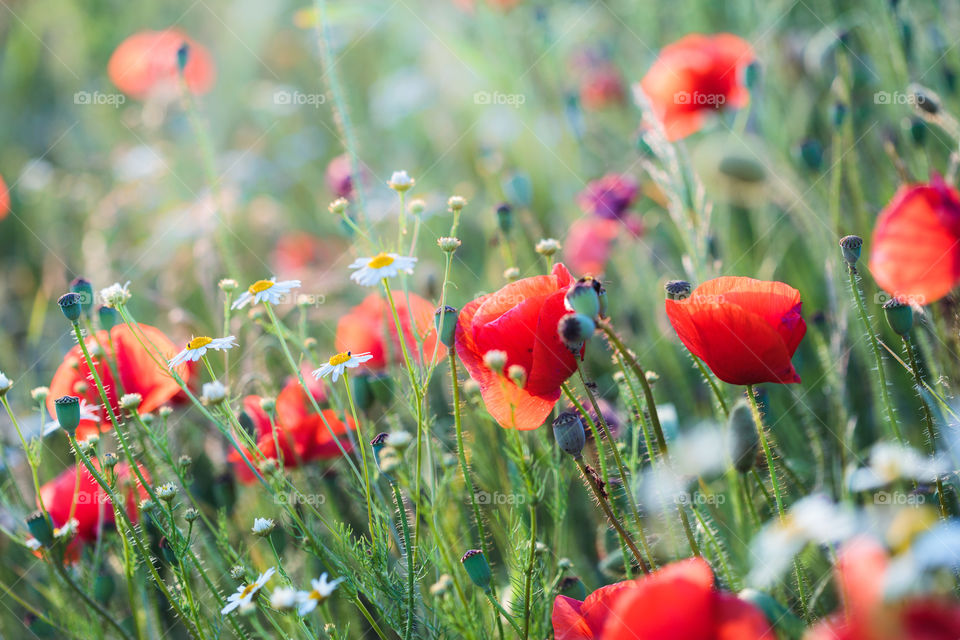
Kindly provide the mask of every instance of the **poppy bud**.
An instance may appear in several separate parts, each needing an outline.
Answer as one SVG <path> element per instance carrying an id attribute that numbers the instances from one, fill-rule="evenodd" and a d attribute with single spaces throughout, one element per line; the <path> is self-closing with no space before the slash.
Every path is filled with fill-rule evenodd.
<path id="1" fill-rule="evenodd" d="M 578 351 L 596 330 L 596 323 L 589 317 L 579 313 L 571 313 L 562 317 L 558 323 L 558 334 L 560 338 L 571 351 Z"/>
<path id="2" fill-rule="evenodd" d="M 744 84 L 748 89 L 753 90 L 758 84 L 761 72 L 760 64 L 755 60 L 747 65 L 744 70 Z"/>
<path id="3" fill-rule="evenodd" d="M 907 88 L 913 98 L 912 103 L 921 116 L 939 116 L 942 107 L 940 97 L 934 92 L 928 88 L 917 84 L 912 84 Z"/>
<path id="4" fill-rule="evenodd" d="M 745 473 L 752 469 L 755 463 L 758 450 L 760 444 L 757 429 L 750 406 L 745 401 L 740 401 L 734 407 L 728 419 L 730 452 L 734 468 L 741 473 Z"/>
<path id="5" fill-rule="evenodd" d="M 561 580 L 557 588 L 557 594 L 582 601 L 586 598 L 587 594 L 585 586 L 581 580 L 575 576 L 567 576 Z"/>
<path id="6" fill-rule="evenodd" d="M 555 439 L 562 450 L 575 458 L 579 458 L 586 441 L 586 436 L 583 423 L 578 413 L 570 411 L 567 411 L 560 414 L 553 422 L 553 430 Z"/>
<path id="7" fill-rule="evenodd" d="M 53 529 L 49 519 L 39 510 L 31 514 L 26 521 L 27 526 L 32 536 L 45 547 L 50 547 L 54 541 Z"/>
<path id="8" fill-rule="evenodd" d="M 380 433 L 371 440 L 371 447 L 373 451 L 375 460 L 382 475 L 392 483 L 394 478 L 388 473 L 390 466 L 385 464 L 387 456 L 381 456 L 386 446 L 390 434 L 384 433 Z"/>
<path id="9" fill-rule="evenodd" d="M 692 291 L 692 287 L 689 282 L 681 280 L 672 280 L 665 283 L 666 298 L 672 300 L 683 300 L 689 297 Z"/>
<path id="10" fill-rule="evenodd" d="M 927 130 L 927 125 L 925 121 L 916 117 L 911 117 L 908 122 L 908 129 L 911 138 L 916 145 L 921 146 L 925 142 Z"/>
<path id="11" fill-rule="evenodd" d="M 79 295 L 81 307 L 83 314 L 89 316 L 93 303 L 94 298 L 92 285 L 88 280 L 81 278 L 77 278 L 71 282 L 70 291 Z"/>
<path id="12" fill-rule="evenodd" d="M 473 583 L 485 591 L 490 590 L 490 583 L 492 575 L 489 564 L 482 551 L 478 550 L 469 550 L 462 556 L 461 561 L 468 575 Z"/>
<path id="13" fill-rule="evenodd" d="M 58 303 L 63 314 L 71 323 L 77 323 L 82 312 L 81 297 L 78 293 L 71 292 L 63 295 L 58 299 Z"/>
<path id="14" fill-rule="evenodd" d="M 842 250 L 842 254 L 845 261 L 851 266 L 856 264 L 860 257 L 863 241 L 859 236 L 853 235 L 849 235 L 842 238 L 839 243 Z"/>
<path id="15" fill-rule="evenodd" d="M 450 306 L 439 307 L 435 312 L 435 325 L 440 341 L 448 348 L 452 348 L 454 344 L 454 339 L 457 322 L 457 310 Z"/>
<path id="16" fill-rule="evenodd" d="M 177 63 L 178 71 L 183 74 L 189 60 L 189 56 L 190 48 L 188 43 L 184 42 L 177 50 L 176 57 L 177 55 Z"/>
<path id="17" fill-rule="evenodd" d="M 913 323 L 913 311 L 910 305 L 895 298 L 892 298 L 882 305 L 888 323 L 895 333 L 901 336 L 905 336 L 909 334 L 912 329 Z"/>
<path id="18" fill-rule="evenodd" d="M 813 138 L 802 142 L 799 149 L 799 153 L 801 158 L 808 168 L 815 171 L 821 169 L 823 162 L 823 147 L 821 143 Z"/>
<path id="19" fill-rule="evenodd" d="M 61 428 L 71 433 L 75 431 L 79 424 L 80 420 L 80 403 L 78 397 L 66 395 L 56 399 L 54 402 L 56 415 Z"/>
<path id="20" fill-rule="evenodd" d="M 498 227 L 504 234 L 509 233 L 513 226 L 513 216 L 512 207 L 507 203 L 502 203 L 497 207 L 496 212 Z"/>
<path id="21" fill-rule="evenodd" d="M 726 156 L 721 159 L 717 167 L 719 172 L 728 177 L 740 182 L 754 184 L 763 182 L 766 178 L 767 172 L 763 164 L 753 158 L 740 155 L 731 154 Z"/>
<path id="22" fill-rule="evenodd" d="M 103 305 L 98 308 L 98 313 L 100 325 L 103 330 L 108 331 L 121 322 L 120 316 L 116 309 Z"/>
<path id="23" fill-rule="evenodd" d="M 113 469 L 119 462 L 117 455 L 111 452 L 108 452 L 103 455 L 102 462 L 104 467 L 108 469 Z"/>
<path id="24" fill-rule="evenodd" d="M 565 296 L 565 306 L 568 310 L 582 314 L 590 318 L 594 318 L 598 316 L 600 312 L 600 302 L 598 293 L 599 283 L 591 277 L 580 278 L 573 286 L 570 286 Z"/>

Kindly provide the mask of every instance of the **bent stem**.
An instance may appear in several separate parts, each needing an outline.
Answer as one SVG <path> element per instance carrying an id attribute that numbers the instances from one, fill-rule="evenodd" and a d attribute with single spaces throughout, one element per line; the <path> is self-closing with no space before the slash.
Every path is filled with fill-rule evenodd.
<path id="1" fill-rule="evenodd" d="M 485 595 L 492 605 L 497 613 L 498 618 L 502 615 L 508 622 L 517 634 L 520 637 L 524 637 L 523 632 L 513 619 L 511 615 L 507 612 L 493 596 L 492 592 L 489 590 L 485 590 Z"/>

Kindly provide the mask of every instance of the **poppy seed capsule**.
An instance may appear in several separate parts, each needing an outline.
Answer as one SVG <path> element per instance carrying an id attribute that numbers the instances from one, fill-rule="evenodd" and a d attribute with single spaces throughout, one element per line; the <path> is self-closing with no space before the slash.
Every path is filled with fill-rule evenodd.
<path id="1" fill-rule="evenodd" d="M 757 429 L 750 406 L 745 401 L 740 401 L 734 407 L 728 419 L 730 452 L 734 468 L 741 473 L 745 473 L 751 470 L 754 466 L 760 444 Z"/>
<path id="2" fill-rule="evenodd" d="M 557 590 L 557 594 L 582 601 L 586 598 L 587 594 L 585 586 L 581 580 L 576 576 L 567 576 L 562 579 L 558 585 Z"/>
<path id="3" fill-rule="evenodd" d="M 859 260 L 861 253 L 863 242 L 861 237 L 854 235 L 849 235 L 842 238 L 839 243 L 842 251 L 843 258 L 848 264 L 853 265 Z"/>
<path id="4" fill-rule="evenodd" d="M 92 308 L 94 297 L 92 284 L 87 280 L 83 278 L 76 278 L 71 282 L 70 291 L 80 295 L 81 308 L 84 315 L 89 315 Z"/>
<path id="5" fill-rule="evenodd" d="M 565 306 L 568 310 L 585 315 L 590 318 L 594 318 L 598 316 L 600 312 L 600 302 L 598 293 L 599 283 L 591 277 L 588 276 L 577 281 L 573 286 L 569 287 L 565 296 Z"/>
<path id="6" fill-rule="evenodd" d="M 98 314 L 100 325 L 103 330 L 109 331 L 116 325 L 120 324 L 121 320 L 119 313 L 114 308 L 103 305 L 98 308 Z"/>
<path id="7" fill-rule="evenodd" d="M 473 583 L 485 591 L 490 590 L 491 572 L 489 564 L 482 551 L 474 549 L 468 551 L 462 556 L 461 561 L 468 575 Z"/>
<path id="8" fill-rule="evenodd" d="M 558 325 L 558 334 L 561 339 L 571 351 L 578 351 L 588 339 L 592 336 L 596 329 L 596 323 L 589 317 L 580 313 L 570 313 L 560 318 Z"/>
<path id="9" fill-rule="evenodd" d="M 74 432 L 78 426 L 80 421 L 80 403 L 78 397 L 66 395 L 56 399 L 54 402 L 57 420 L 61 427 L 69 432 Z"/>
<path id="10" fill-rule="evenodd" d="M 512 207 L 506 203 L 502 203 L 497 207 L 496 212 L 498 227 L 504 233 L 509 233 L 513 226 L 513 216 Z"/>
<path id="11" fill-rule="evenodd" d="M 570 411 L 567 411 L 560 414 L 554 421 L 552 425 L 555 438 L 561 450 L 575 458 L 579 458 L 586 441 L 586 436 L 583 423 L 578 413 Z"/>
<path id="12" fill-rule="evenodd" d="M 692 287 L 689 282 L 681 280 L 670 280 L 665 285 L 665 290 L 667 299 L 680 301 L 687 298 L 691 295 Z"/>
<path id="13" fill-rule="evenodd" d="M 82 313 L 81 295 L 74 292 L 63 294 L 58 300 L 58 304 L 65 317 L 72 323 L 77 323 Z"/>
<path id="14" fill-rule="evenodd" d="M 457 323 L 457 310 L 450 306 L 445 306 L 438 308 L 435 312 L 435 327 L 440 340 L 447 348 L 453 348 L 455 334 Z"/>
<path id="15" fill-rule="evenodd" d="M 905 336 L 909 334 L 912 329 L 913 323 L 913 311 L 911 306 L 907 303 L 901 301 L 896 298 L 893 298 L 884 303 L 883 308 L 887 322 L 894 332 L 901 336 Z"/>

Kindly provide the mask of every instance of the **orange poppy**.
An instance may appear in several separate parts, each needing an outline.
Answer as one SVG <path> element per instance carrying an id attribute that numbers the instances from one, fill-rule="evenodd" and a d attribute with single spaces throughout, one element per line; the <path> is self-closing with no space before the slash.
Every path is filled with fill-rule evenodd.
<path id="1" fill-rule="evenodd" d="M 918 304 L 929 304 L 947 295 L 960 281 L 960 193 L 936 174 L 928 184 L 902 185 L 879 216 L 873 234 L 869 269 L 879 286 L 894 296 Z"/>
<path id="2" fill-rule="evenodd" d="M 457 353 L 471 377 L 478 382 L 487 409 L 502 427 L 526 430 L 534 429 L 542 424 L 561 395 L 561 386 L 577 369 L 577 356 L 567 348 L 558 335 L 558 322 L 568 311 L 564 305 L 565 293 L 575 279 L 561 262 L 554 266 L 552 274 L 525 278 L 509 284 L 494 293 L 485 295 L 467 304 L 460 312 L 455 337 Z M 490 350 L 501 350 L 507 353 L 506 367 L 519 364 L 526 372 L 526 383 L 522 388 L 506 377 L 494 373 L 483 362 L 484 355 Z"/>
<path id="3" fill-rule="evenodd" d="M 107 71 L 111 81 L 122 92 L 136 99 L 144 99 L 154 92 L 175 92 L 179 74 L 178 63 L 178 51 L 186 43 L 189 47 L 188 60 L 183 72 L 185 83 L 193 94 L 204 94 L 212 88 L 216 75 L 213 60 L 208 50 L 175 28 L 159 31 L 142 31 L 128 37 L 114 51 L 108 63 Z"/>
<path id="4" fill-rule="evenodd" d="M 780 383 L 800 383 L 800 378 L 790 361 L 806 331 L 806 324 L 801 315 L 800 291 L 780 282 L 763 281 L 745 277 L 720 277 L 706 282 L 697 287 L 688 298 L 681 300 L 666 300 L 666 312 L 673 327 L 683 343 L 692 354 L 704 361 L 717 377 L 730 384 L 745 385 L 767 382 Z"/>
<path id="5" fill-rule="evenodd" d="M 391 363 L 403 363 L 403 357 L 395 321 L 388 302 L 377 294 L 370 294 L 363 301 L 339 319 L 334 346 L 338 352 L 370 353 L 373 357 L 363 365 L 372 369 L 386 368 L 389 359 Z M 415 360 L 420 360 L 416 337 L 422 337 L 424 355 L 431 358 L 436 348 L 438 360 L 446 355 L 446 348 L 441 344 L 438 349 L 434 323 L 435 305 L 415 294 L 409 294 L 409 308 L 405 294 L 397 292 L 393 295 L 409 355 Z M 389 347 L 386 338 L 389 333 Z"/>
<path id="6" fill-rule="evenodd" d="M 742 83 L 743 70 L 755 58 L 749 43 L 735 35 L 723 33 L 714 35 L 690 34 L 663 48 L 659 56 L 641 81 L 640 86 L 650 102 L 655 115 L 663 124 L 669 139 L 678 140 L 698 131 L 702 126 L 708 114 L 727 108 L 740 108 L 749 102 L 749 92 Z"/>

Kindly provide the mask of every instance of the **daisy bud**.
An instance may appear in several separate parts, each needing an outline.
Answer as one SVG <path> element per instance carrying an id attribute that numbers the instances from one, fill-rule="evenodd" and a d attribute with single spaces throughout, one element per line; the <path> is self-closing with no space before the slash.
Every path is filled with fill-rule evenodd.
<path id="1" fill-rule="evenodd" d="M 557 594 L 581 601 L 585 599 L 587 594 L 585 586 L 579 578 L 575 576 L 567 576 L 561 580 L 557 587 Z"/>
<path id="2" fill-rule="evenodd" d="M 424 200 L 418 198 L 410 201 L 408 206 L 408 210 L 412 215 L 417 216 L 422 215 L 426 208 L 426 204 Z"/>
<path id="3" fill-rule="evenodd" d="M 94 298 L 92 285 L 88 280 L 81 278 L 75 278 L 70 285 L 70 291 L 79 295 L 81 307 L 83 314 L 89 316 L 93 303 Z"/>
<path id="4" fill-rule="evenodd" d="M 454 340 L 457 323 L 457 310 L 450 306 L 439 307 L 435 312 L 435 327 L 440 340 L 447 348 L 452 348 L 454 344 Z"/>
<path id="5" fill-rule="evenodd" d="M 267 397 L 262 397 L 260 400 L 260 407 L 265 413 L 270 414 L 274 414 L 276 407 L 276 402 L 275 398 Z"/>
<path id="6" fill-rule="evenodd" d="M 559 559 L 557 563 L 557 568 L 561 571 L 569 570 L 573 568 L 573 562 L 568 558 L 564 557 Z"/>
<path id="7" fill-rule="evenodd" d="M 331 202 L 328 206 L 328 210 L 331 214 L 338 215 L 343 215 L 346 211 L 349 205 L 349 201 L 346 199 L 341 197 Z"/>
<path id="8" fill-rule="evenodd" d="M 558 334 L 561 339 L 571 351 L 576 351 L 580 349 L 586 341 L 592 336 L 596 329 L 596 323 L 589 317 L 579 313 L 570 313 L 560 318 L 558 325 Z"/>
<path id="9" fill-rule="evenodd" d="M 103 455 L 102 459 L 102 463 L 105 468 L 110 469 L 114 468 L 119 462 L 119 459 L 117 455 L 111 452 L 108 452 Z"/>
<path id="10" fill-rule="evenodd" d="M 239 284 L 237 280 L 228 278 L 224 278 L 226 279 L 222 279 L 218 282 L 218 286 L 220 290 L 226 293 L 231 293 L 239 288 Z"/>
<path id="11" fill-rule="evenodd" d="M 106 305 L 112 307 L 116 307 L 125 303 L 131 296 L 127 288 L 129 282 L 125 285 L 120 285 L 118 282 L 105 288 L 100 291 L 100 296 Z"/>
<path id="12" fill-rule="evenodd" d="M 166 418 L 170 416 L 173 412 L 173 408 L 168 405 L 164 405 L 159 408 L 158 412 L 161 418 Z"/>
<path id="13" fill-rule="evenodd" d="M 579 458 L 585 445 L 586 437 L 585 430 L 581 419 L 578 413 L 570 411 L 565 411 L 556 418 L 553 423 L 553 430 L 555 438 L 561 450 L 575 458 Z"/>
<path id="14" fill-rule="evenodd" d="M 80 403 L 78 397 L 66 395 L 56 399 L 54 402 L 57 420 L 61 427 L 68 432 L 73 433 L 79 425 L 80 419 Z"/>
<path id="15" fill-rule="evenodd" d="M 165 483 L 156 488 L 156 493 L 157 497 L 169 503 L 177 496 L 177 488 L 171 483 Z"/>
<path id="16" fill-rule="evenodd" d="M 461 561 L 469 577 L 474 584 L 485 591 L 490 590 L 490 583 L 492 575 L 489 564 L 482 551 L 474 549 L 468 551 L 462 556 Z"/>
<path id="17" fill-rule="evenodd" d="M 151 499 L 147 498 L 140 502 L 139 507 L 141 512 L 149 514 L 153 512 L 156 508 L 156 504 Z"/>
<path id="18" fill-rule="evenodd" d="M 672 280 L 665 283 L 666 298 L 672 300 L 683 300 L 689 297 L 692 291 L 691 283 L 681 280 Z"/>
<path id="19" fill-rule="evenodd" d="M 502 203 L 496 208 L 497 224 L 502 233 L 509 233 L 513 226 L 513 214 L 512 207 L 507 203 Z"/>
<path id="20" fill-rule="evenodd" d="M 272 532 L 275 527 L 274 519 L 257 517 L 254 522 L 252 532 L 256 535 L 262 537 L 266 537 Z"/>
<path id="21" fill-rule="evenodd" d="M 120 408 L 132 413 L 139 407 L 142 401 L 142 396 L 137 393 L 128 393 L 121 396 L 119 404 Z"/>
<path id="22" fill-rule="evenodd" d="M 35 402 L 39 404 L 43 404 L 49 395 L 49 388 L 45 386 L 40 386 L 31 390 L 30 395 Z M 0 387 L 3 386 L 2 380 L 0 380 Z M 0 394 L 4 393 L 5 391 L 0 390 Z"/>
<path id="23" fill-rule="evenodd" d="M 597 281 L 591 277 L 585 277 L 577 281 L 573 286 L 569 287 L 565 296 L 565 306 L 567 310 L 573 311 L 579 313 L 591 318 L 597 317 L 600 312 L 600 303 L 598 291 L 601 287 Z"/>
<path id="24" fill-rule="evenodd" d="M 645 373 L 645 377 L 648 383 L 652 386 L 656 384 L 660 380 L 659 374 L 651 370 L 647 370 Z"/>
<path id="25" fill-rule="evenodd" d="M 213 405 L 217 405 L 223 402 L 226 396 L 226 387 L 220 382 L 216 380 L 202 385 L 202 396 L 201 398 L 205 404 Z"/>
<path id="26" fill-rule="evenodd" d="M 27 518 L 26 522 L 28 529 L 33 537 L 44 547 L 50 547 L 54 541 L 53 529 L 49 519 L 39 510 L 34 512 Z"/>
<path id="27" fill-rule="evenodd" d="M 844 260 L 850 265 L 855 265 L 860 258 L 863 241 L 859 236 L 853 235 L 849 235 L 842 238 L 839 242 Z"/>
<path id="28" fill-rule="evenodd" d="M 388 186 L 399 193 L 406 192 L 414 186 L 415 180 L 408 175 L 406 171 L 395 171 L 388 182 Z"/>
<path id="29" fill-rule="evenodd" d="M 913 311 L 911 306 L 907 303 L 903 302 L 896 298 L 893 298 L 884 303 L 883 308 L 887 322 L 894 331 L 896 333 L 901 336 L 905 336 L 909 334 L 912 329 L 913 323 Z"/>
<path id="30" fill-rule="evenodd" d="M 490 350 L 485 353 L 483 357 L 483 361 L 488 368 L 495 373 L 502 374 L 507 362 L 508 357 L 506 352 L 501 350 Z"/>
<path id="31" fill-rule="evenodd" d="M 95 434 L 92 434 L 85 439 L 77 442 L 78 448 L 83 455 L 91 457 L 96 457 L 96 448 L 99 441 L 99 436 Z"/>
<path id="32" fill-rule="evenodd" d="M 521 389 L 525 386 L 527 378 L 527 374 L 526 370 L 523 366 L 516 364 L 509 366 L 507 373 L 509 379 Z"/>
<path id="33" fill-rule="evenodd" d="M 467 203 L 466 199 L 461 196 L 454 195 L 449 198 L 447 203 L 450 212 L 459 212 L 465 207 Z"/>
<path id="34" fill-rule="evenodd" d="M 275 474 L 279 469 L 278 461 L 272 458 L 268 458 L 262 461 L 261 461 L 258 467 L 259 472 L 264 476 L 269 476 Z"/>
<path id="35" fill-rule="evenodd" d="M 442 251 L 449 253 L 453 252 L 463 244 L 457 237 L 440 237 L 437 242 Z"/>
<path id="36" fill-rule="evenodd" d="M 12 386 L 12 383 L 7 376 L 0 372 L 0 397 L 5 396 L 8 391 Z"/>
<path id="37" fill-rule="evenodd" d="M 156 416 L 152 413 L 145 413 L 140 415 L 140 419 L 145 425 L 149 426 L 153 424 L 156 420 Z M 164 413 L 161 408 L 161 415 L 164 415 Z M 169 415 L 169 411 L 168 413 L 165 415 Z"/>
<path id="38" fill-rule="evenodd" d="M 388 434 L 385 444 L 399 452 L 405 451 L 411 443 L 413 438 L 407 431 L 395 431 Z"/>
<path id="39" fill-rule="evenodd" d="M 392 474 L 401 466 L 402 462 L 400 458 L 392 448 L 387 448 L 384 451 L 379 461 L 379 467 L 382 474 L 389 479 L 392 478 Z"/>
<path id="40" fill-rule="evenodd" d="M 62 295 L 58 300 L 58 304 L 63 314 L 70 322 L 75 324 L 78 322 L 82 312 L 81 298 L 80 294 L 72 292 Z"/>
<path id="41" fill-rule="evenodd" d="M 245 567 L 240 565 L 236 565 L 230 568 L 230 574 L 231 578 L 237 581 L 244 581 L 246 573 Z"/>
<path id="42" fill-rule="evenodd" d="M 746 473 L 754 467 L 760 443 L 756 425 L 749 405 L 744 401 L 740 401 L 733 407 L 728 420 L 730 452 L 734 468 L 741 473 Z"/>
<path id="43" fill-rule="evenodd" d="M 318 341 L 314 337 L 309 337 L 304 340 L 304 348 L 310 351 L 315 351 L 318 346 Z"/>
<path id="44" fill-rule="evenodd" d="M 195 521 L 201 516 L 198 510 L 194 508 L 188 508 L 184 513 L 184 518 L 189 524 Z"/>
<path id="45" fill-rule="evenodd" d="M 503 277 L 509 282 L 513 282 L 519 279 L 520 275 L 519 269 L 515 267 L 510 267 L 504 271 Z"/>
<path id="46" fill-rule="evenodd" d="M 101 305 L 98 309 L 98 314 L 100 325 L 102 329 L 109 332 L 113 327 L 121 323 L 122 320 L 118 312 L 112 307 Z"/>
<path id="47" fill-rule="evenodd" d="M 193 462 L 191 456 L 185 454 L 178 457 L 178 465 L 183 473 L 187 473 L 191 469 Z"/>
<path id="48" fill-rule="evenodd" d="M 537 253 L 546 256 L 551 256 L 559 252 L 562 247 L 561 243 L 557 240 L 552 238 L 546 238 L 537 242 L 535 249 Z"/>

